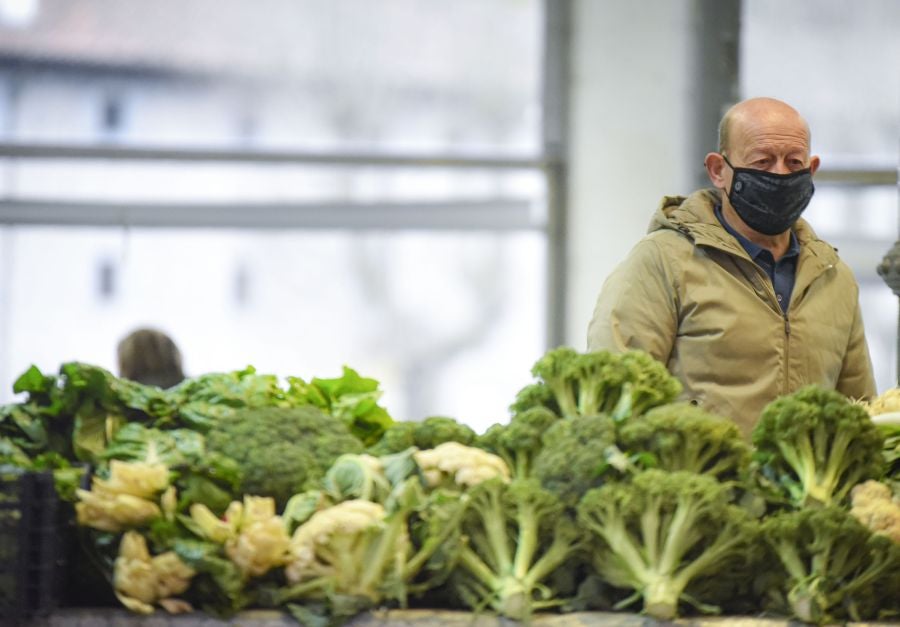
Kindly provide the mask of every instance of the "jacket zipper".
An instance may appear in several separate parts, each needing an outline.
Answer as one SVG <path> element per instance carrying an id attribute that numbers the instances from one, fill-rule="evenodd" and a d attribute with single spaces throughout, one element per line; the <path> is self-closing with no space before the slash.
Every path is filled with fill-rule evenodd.
<path id="1" fill-rule="evenodd" d="M 790 339 L 791 330 L 790 325 L 790 321 L 786 312 L 783 315 L 784 322 L 785 340 L 784 364 L 783 390 L 782 394 L 786 396 L 789 392 L 789 379 Z"/>

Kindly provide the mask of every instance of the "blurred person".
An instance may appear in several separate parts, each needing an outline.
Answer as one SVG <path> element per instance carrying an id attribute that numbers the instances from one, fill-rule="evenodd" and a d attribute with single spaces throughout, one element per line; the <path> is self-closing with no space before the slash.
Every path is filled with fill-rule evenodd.
<path id="1" fill-rule="evenodd" d="M 713 189 L 701 189 L 688 196 L 664 197 L 647 233 L 603 283 L 588 330 L 589 350 L 643 349 L 662 362 L 683 385 L 683 399 L 734 420 L 745 435 L 749 435 L 766 403 L 808 384 L 817 384 L 860 400 L 876 394 L 854 275 L 832 246 L 820 239 L 800 216 L 814 195 L 813 178 L 821 159 L 810 154 L 810 133 L 807 123 L 793 107 L 773 98 L 753 98 L 734 105 L 720 122 L 718 151 L 707 154 L 704 163 Z"/>
<path id="2" fill-rule="evenodd" d="M 166 388 L 172 387 L 185 379 L 182 364 L 182 355 L 174 341 L 162 331 L 150 328 L 140 328 L 131 332 L 118 343 L 117 352 L 119 376 L 141 383 Z"/>

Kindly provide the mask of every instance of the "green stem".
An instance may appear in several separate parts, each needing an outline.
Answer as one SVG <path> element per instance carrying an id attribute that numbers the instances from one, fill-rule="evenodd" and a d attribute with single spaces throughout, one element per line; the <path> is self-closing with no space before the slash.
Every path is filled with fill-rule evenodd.
<path id="1" fill-rule="evenodd" d="M 571 553 L 575 550 L 575 546 L 568 540 L 558 535 L 554 539 L 550 547 L 534 564 L 524 577 L 525 585 L 529 591 L 564 563 Z"/>
<path id="2" fill-rule="evenodd" d="M 459 528 L 460 522 L 468 506 L 468 496 L 463 496 L 454 513 L 449 519 L 445 521 L 438 535 L 429 537 L 418 552 L 407 563 L 404 569 L 404 580 L 409 581 L 413 579 L 438 548 Z"/>
<path id="3" fill-rule="evenodd" d="M 501 501 L 501 496 L 498 491 L 502 488 L 495 486 L 487 493 L 487 503 L 485 503 L 485 511 L 479 512 L 484 523 L 485 531 L 492 549 L 497 567 L 499 573 L 509 573 L 512 566 L 512 559 L 508 542 L 506 523 L 506 518 Z"/>
<path id="4" fill-rule="evenodd" d="M 362 569 L 363 573 L 360 579 L 360 587 L 364 594 L 373 589 L 378 581 L 382 580 L 387 568 L 388 561 L 394 558 L 398 549 L 397 543 L 401 533 L 406 528 L 407 512 L 403 510 L 398 510 L 390 515 L 386 525 L 381 529 L 377 531 L 373 529 L 366 533 L 377 533 L 373 550 L 368 551 L 364 562 L 355 564 L 351 571 Z"/>
<path id="5" fill-rule="evenodd" d="M 692 504 L 681 500 L 680 499 L 665 535 L 664 545 L 659 562 L 659 573 L 668 576 L 674 573 L 683 556 L 691 547 L 688 539 L 693 532 L 692 526 L 695 521 Z"/>
<path id="6" fill-rule="evenodd" d="M 534 507 L 527 503 L 520 503 L 517 508 L 518 539 L 513 566 L 513 576 L 520 581 L 524 579 L 527 574 L 537 548 L 538 541 L 537 516 Z"/>
<path id="7" fill-rule="evenodd" d="M 496 574 L 482 561 L 480 557 L 467 546 L 461 549 L 459 557 L 459 563 L 493 592 L 499 590 L 499 580 Z"/>

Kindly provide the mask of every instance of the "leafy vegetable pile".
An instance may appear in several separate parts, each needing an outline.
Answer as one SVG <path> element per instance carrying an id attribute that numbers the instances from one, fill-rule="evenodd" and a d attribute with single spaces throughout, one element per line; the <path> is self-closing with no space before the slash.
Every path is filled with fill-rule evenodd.
<path id="1" fill-rule="evenodd" d="M 334 624 L 370 608 L 421 606 L 489 611 L 520 621 L 540 611 L 629 610 L 664 620 L 695 613 L 780 615 L 812 623 L 900 617 L 900 513 L 897 424 L 878 417 L 900 410 L 900 392 L 887 394 L 869 404 L 854 403 L 835 392 L 809 387 L 771 402 L 747 443 L 731 421 L 677 400 L 682 389 L 661 365 L 643 353 L 582 353 L 563 347 L 549 351 L 533 366 L 534 381 L 519 392 L 507 417 L 480 434 L 449 416 L 395 422 L 379 403 L 379 384 L 346 367 L 339 379 L 280 379 L 252 370 L 202 375 L 166 391 L 120 379 L 95 366 L 71 362 L 51 376 L 31 367 L 13 385 L 26 400 L 0 408 L 0 465 L 55 472 L 59 494 L 73 503 L 83 545 L 102 569 L 121 604 L 136 612 L 201 610 L 223 616 L 248 607 L 282 608 L 305 624 Z"/>

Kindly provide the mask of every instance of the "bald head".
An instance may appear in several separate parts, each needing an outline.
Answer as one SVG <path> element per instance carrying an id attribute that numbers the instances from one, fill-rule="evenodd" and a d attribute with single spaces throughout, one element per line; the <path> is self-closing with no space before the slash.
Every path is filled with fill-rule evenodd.
<path id="1" fill-rule="evenodd" d="M 720 125 L 720 144 L 718 152 L 707 153 L 704 163 L 710 180 L 715 188 L 722 190 L 723 214 L 730 223 L 741 225 L 729 198 L 736 169 L 746 169 L 764 171 L 772 174 L 785 175 L 807 170 L 814 175 L 820 164 L 820 157 L 810 154 L 810 135 L 808 124 L 794 108 L 783 102 L 772 98 L 754 98 L 740 102 L 729 109 L 724 116 Z M 760 234 L 745 224 L 747 231 L 740 232 L 748 237 Z"/>
<path id="2" fill-rule="evenodd" d="M 719 126 L 719 152 L 726 154 L 733 154 L 735 143 L 743 140 L 747 137 L 767 128 L 775 128 L 782 129 L 803 139 L 808 151 L 810 144 L 810 131 L 807 123 L 793 107 L 779 100 L 765 97 L 745 100 L 734 105 L 724 115 Z"/>

